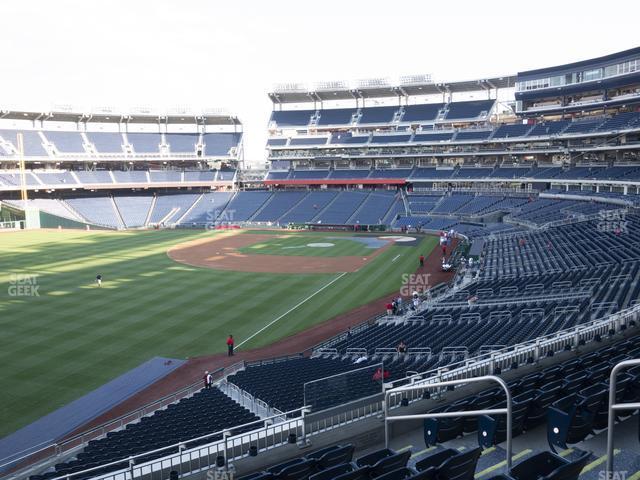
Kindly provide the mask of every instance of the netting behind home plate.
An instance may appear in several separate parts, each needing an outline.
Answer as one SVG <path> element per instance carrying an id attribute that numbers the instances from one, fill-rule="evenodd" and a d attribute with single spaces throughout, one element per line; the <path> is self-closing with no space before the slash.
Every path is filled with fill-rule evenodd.
<path id="1" fill-rule="evenodd" d="M 383 392 L 381 374 L 384 364 L 378 363 L 335 375 L 304 383 L 304 405 L 311 407 L 313 412 L 319 411 Z"/>

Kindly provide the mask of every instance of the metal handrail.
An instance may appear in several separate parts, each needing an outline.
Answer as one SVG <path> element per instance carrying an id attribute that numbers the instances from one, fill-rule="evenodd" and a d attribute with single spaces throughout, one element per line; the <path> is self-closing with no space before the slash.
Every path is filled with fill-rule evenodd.
<path id="1" fill-rule="evenodd" d="M 437 418 L 467 417 L 483 415 L 506 415 L 507 419 L 506 426 L 506 437 L 507 473 L 511 472 L 512 464 L 512 398 L 508 387 L 505 381 L 499 377 L 492 375 L 433 383 L 427 385 L 417 386 L 400 387 L 386 391 L 383 404 L 385 427 L 385 447 L 389 448 L 390 435 L 389 428 L 389 422 L 420 419 Z M 505 392 L 506 396 L 506 408 L 500 408 L 480 410 L 472 410 L 453 412 L 452 411 L 444 412 L 422 414 L 389 416 L 389 396 L 408 391 L 414 391 L 458 385 L 472 383 L 485 382 L 492 381 L 498 383 Z"/>
<path id="2" fill-rule="evenodd" d="M 122 464 L 127 461 L 130 465 L 134 465 L 136 459 L 146 457 L 153 454 L 169 450 L 177 449 L 180 451 L 184 450 L 187 444 L 194 442 L 203 440 L 222 435 L 223 438 L 229 437 L 232 431 L 257 424 L 270 425 L 270 421 L 277 418 L 282 418 L 297 412 L 306 413 L 310 408 L 305 406 L 300 408 L 247 423 L 228 428 L 202 436 L 168 446 L 127 457 L 84 470 L 51 478 L 51 480 L 68 480 L 72 478 L 116 465 Z M 161 458 L 156 461 L 163 461 Z"/>
<path id="3" fill-rule="evenodd" d="M 514 360 L 523 359 L 524 355 L 536 357 L 546 352 L 545 348 L 557 348 L 568 338 L 573 338 L 574 345 L 582 338 L 581 334 L 593 335 L 604 332 L 614 323 L 622 321 L 630 315 L 640 313 L 640 305 L 628 310 L 625 315 L 617 314 L 609 316 L 607 321 L 595 321 L 581 329 L 566 330 L 564 336 L 550 336 L 549 340 L 531 342 L 523 349 L 515 347 L 499 352 L 495 352 L 473 360 L 466 360 L 439 370 L 406 377 L 403 381 L 412 380 L 412 385 L 389 390 L 386 392 L 419 390 L 452 384 L 462 384 L 479 381 L 481 377 L 473 377 L 474 374 L 492 373 L 492 365 L 502 364 Z M 346 422 L 350 417 L 351 421 L 360 418 L 366 418 L 379 409 L 373 404 L 366 407 L 359 407 L 356 415 L 340 415 Z M 342 419 L 335 423 L 332 418 L 328 420 L 332 429 L 342 424 Z M 393 407 L 387 400 L 386 393 L 384 406 L 387 410 Z M 447 382 L 435 383 L 442 377 L 452 379 Z M 427 374 L 432 374 L 431 378 L 424 378 Z M 275 418 L 282 417 L 279 413 Z M 310 434 L 314 435 L 312 427 Z M 359 415 L 362 409 L 363 415 Z"/>
<path id="4" fill-rule="evenodd" d="M 612 479 L 613 469 L 614 428 L 615 422 L 614 411 L 629 410 L 635 410 L 640 408 L 640 403 L 616 403 L 616 396 L 617 376 L 618 372 L 629 367 L 640 365 L 640 359 L 633 359 L 620 362 L 614 366 L 610 374 L 609 387 L 608 422 L 607 440 L 606 461 L 606 479 Z"/>
<path id="5" fill-rule="evenodd" d="M 56 442 L 50 443 L 46 446 L 16 458 L 11 458 L 28 450 L 26 449 L 13 455 L 8 456 L 0 460 L 5 463 L 0 463 L 0 471 L 5 468 L 27 459 L 46 450 L 53 449 L 55 453 L 50 456 L 57 455 L 63 452 L 66 445 L 72 444 L 91 434 L 105 429 L 108 425 L 115 425 L 127 418 L 134 416 L 143 416 L 149 407 L 157 404 L 161 404 L 169 399 L 174 398 L 172 403 L 183 398 L 191 392 L 196 387 L 203 384 L 201 379 L 177 391 L 147 403 L 142 406 L 101 424 L 95 427 L 91 428 L 64 440 L 60 443 Z M 213 375 L 224 372 L 226 368 L 220 368 L 212 372 Z M 42 445 L 43 442 L 31 448 Z"/>
<path id="6" fill-rule="evenodd" d="M 483 362 L 488 362 L 492 360 L 508 360 L 511 355 L 515 357 L 533 349 L 539 349 L 547 345 L 547 343 L 554 343 L 563 342 L 567 340 L 573 340 L 582 333 L 588 333 L 597 329 L 611 324 L 612 323 L 634 315 L 640 314 L 640 303 L 624 310 L 612 314 L 602 319 L 598 319 L 567 329 L 563 330 L 530 340 L 516 345 L 508 346 L 501 350 L 491 352 L 491 354 L 478 355 L 459 362 L 454 363 L 447 366 L 450 372 L 456 368 L 461 368 L 473 364 L 478 365 Z M 391 383 L 400 382 L 405 383 L 409 381 L 413 383 L 430 378 L 432 376 L 437 375 L 440 369 L 432 369 L 413 375 L 407 376 Z"/>

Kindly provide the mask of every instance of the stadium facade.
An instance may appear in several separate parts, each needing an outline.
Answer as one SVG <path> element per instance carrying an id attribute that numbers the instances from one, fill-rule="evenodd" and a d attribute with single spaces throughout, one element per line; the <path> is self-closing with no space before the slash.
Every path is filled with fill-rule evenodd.
<path id="1" fill-rule="evenodd" d="M 32 209 L 84 225 L 107 228 L 227 226 L 231 225 L 308 226 L 437 231 L 452 229 L 479 249 L 475 266 L 461 269 L 453 282 L 432 291 L 422 306 L 399 319 L 382 317 L 319 345 L 311 354 L 255 364 L 225 374 L 215 389 L 202 391 L 99 440 L 75 445 L 58 464 L 41 467 L 33 480 L 91 478 L 119 479 L 261 472 L 249 478 L 475 478 L 501 473 L 503 478 L 591 478 L 605 462 L 609 479 L 613 471 L 604 430 L 627 429 L 619 447 L 631 450 L 628 415 L 613 412 L 607 402 L 639 405 L 640 362 L 630 363 L 615 387 L 608 376 L 619 363 L 640 357 L 638 334 L 640 290 L 640 102 L 640 47 L 603 57 L 494 78 L 442 83 L 416 77 L 402 79 L 398 86 L 381 79 L 350 85 L 339 82 L 310 88 L 292 85 L 268 94 L 273 103 L 267 145 L 268 171 L 242 170 L 242 126 L 237 118 L 225 116 L 179 117 L 90 115 L 55 113 L 3 112 L 0 121 L 0 188 L 6 221 Z M 404 420 L 413 421 L 426 448 L 399 448 L 408 428 L 392 427 Z M 500 376 L 508 392 L 470 381 L 481 376 Z M 533 448 L 521 449 L 511 470 L 514 436 Z M 637 455 L 617 457 L 626 467 L 640 470 Z M 188 418 L 206 412 L 207 434 Z M 392 372 L 386 382 L 371 382 L 379 369 Z M 400 339 L 412 345 L 407 353 L 394 350 Z M 310 444 L 327 449 L 311 454 L 302 449 Z M 386 446 L 379 416 L 385 419 Z M 539 452 L 542 443 L 556 453 Z M 23 149 L 13 140 L 22 133 Z"/>

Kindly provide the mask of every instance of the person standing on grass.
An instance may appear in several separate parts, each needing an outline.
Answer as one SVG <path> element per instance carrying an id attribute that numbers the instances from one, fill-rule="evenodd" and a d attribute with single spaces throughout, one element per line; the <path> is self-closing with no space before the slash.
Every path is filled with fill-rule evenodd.
<path id="1" fill-rule="evenodd" d="M 226 342 L 228 349 L 228 356 L 233 356 L 234 354 L 234 342 L 233 335 L 229 335 Z"/>
<path id="2" fill-rule="evenodd" d="M 102 279 L 102 275 L 100 274 L 99 273 L 96 277 L 96 283 L 98 287 L 101 287 Z"/>

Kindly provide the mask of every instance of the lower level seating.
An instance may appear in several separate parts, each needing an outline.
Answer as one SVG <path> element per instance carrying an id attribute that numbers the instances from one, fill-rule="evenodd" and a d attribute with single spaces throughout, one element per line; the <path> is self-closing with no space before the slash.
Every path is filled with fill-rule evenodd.
<path id="1" fill-rule="evenodd" d="M 108 433 L 104 438 L 90 441 L 86 447 L 71 460 L 56 465 L 54 470 L 41 475 L 32 476 L 30 480 L 44 480 L 78 472 L 108 463 L 122 460 L 121 463 L 100 470 L 101 474 L 127 467 L 129 463 L 127 459 L 130 456 L 186 442 L 188 447 L 193 447 L 221 439 L 221 435 L 194 442 L 186 441 L 225 429 L 256 421 L 260 419 L 231 399 L 215 387 L 201 391 L 147 417 L 142 417 L 140 422 L 127 425 L 124 429 Z M 149 454 L 144 460 L 156 459 L 177 451 L 177 448 Z M 93 477 L 96 472 L 91 472 L 85 475 L 73 476 L 74 480 Z M 238 428 L 234 433 L 241 433 L 257 427 L 256 426 Z"/>
<path id="2" fill-rule="evenodd" d="M 363 456 L 352 462 L 354 447 L 350 445 L 335 445 L 277 465 L 270 467 L 264 471 L 241 477 L 239 480 L 254 480 L 261 479 L 284 480 L 332 480 L 336 479 L 344 480 L 397 478 L 396 476 L 388 477 L 386 476 L 400 469 L 406 468 L 411 452 L 407 451 L 401 452 L 385 449 Z M 412 474 L 416 472 L 411 470 Z"/>

